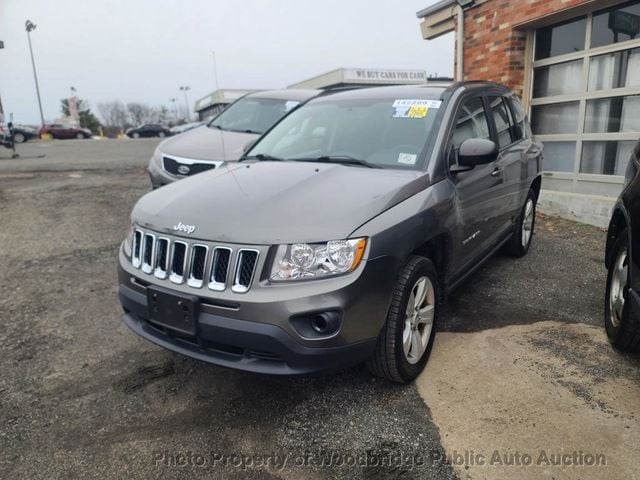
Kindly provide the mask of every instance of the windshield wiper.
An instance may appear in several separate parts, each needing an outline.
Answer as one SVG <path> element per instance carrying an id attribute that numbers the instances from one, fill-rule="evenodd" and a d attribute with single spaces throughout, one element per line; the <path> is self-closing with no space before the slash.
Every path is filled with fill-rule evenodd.
<path id="1" fill-rule="evenodd" d="M 259 161 L 287 161 L 287 159 L 267 154 L 261 154 L 263 153 L 254 155 L 244 157 L 238 160 L 240 162 L 247 160 L 251 160 L 256 159 Z"/>
<path id="2" fill-rule="evenodd" d="M 218 125 L 210 124 L 208 125 L 210 128 L 214 128 L 222 131 L 224 131 L 226 130 L 222 127 Z"/>
<path id="3" fill-rule="evenodd" d="M 321 163 L 334 163 L 350 165 L 355 165 L 379 169 L 384 167 L 347 155 L 326 155 L 315 158 L 301 159 L 295 159 L 301 161 L 305 161 Z"/>

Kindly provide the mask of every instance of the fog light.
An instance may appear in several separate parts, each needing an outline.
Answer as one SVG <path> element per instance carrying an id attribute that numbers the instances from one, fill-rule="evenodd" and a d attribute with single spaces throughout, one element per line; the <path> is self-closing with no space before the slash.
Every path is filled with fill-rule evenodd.
<path id="1" fill-rule="evenodd" d="M 340 330 L 342 319 L 342 314 L 337 311 L 328 311 L 299 315 L 291 318 L 291 322 L 296 330 L 302 337 L 309 338 L 329 337 L 335 334 Z"/>

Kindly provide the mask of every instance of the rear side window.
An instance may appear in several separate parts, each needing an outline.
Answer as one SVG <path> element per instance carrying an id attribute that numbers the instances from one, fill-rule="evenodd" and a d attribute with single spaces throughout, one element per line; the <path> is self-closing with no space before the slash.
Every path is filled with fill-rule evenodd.
<path id="1" fill-rule="evenodd" d="M 513 129 L 513 123 L 508 108 L 503 99 L 503 97 L 497 96 L 492 97 L 488 97 L 490 107 L 494 120 L 497 132 L 499 147 L 503 148 L 513 143 L 516 139 L 512 137 Z"/>
<path id="2" fill-rule="evenodd" d="M 531 135 L 530 131 L 526 122 L 526 115 L 523 107 L 518 98 L 513 95 L 509 97 L 508 101 L 511 106 L 514 118 L 516 128 L 514 130 L 517 136 L 517 140 L 523 138 L 527 135 Z"/>
<path id="3" fill-rule="evenodd" d="M 483 103 L 480 97 L 475 97 L 463 101 L 458 111 L 452 142 L 454 149 L 458 149 L 465 140 L 473 138 L 490 139 L 489 127 Z"/>

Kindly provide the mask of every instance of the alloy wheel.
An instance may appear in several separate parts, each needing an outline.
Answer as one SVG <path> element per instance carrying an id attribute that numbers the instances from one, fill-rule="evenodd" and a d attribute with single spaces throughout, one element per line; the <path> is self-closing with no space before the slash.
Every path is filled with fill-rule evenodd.
<path id="1" fill-rule="evenodd" d="M 405 325 L 403 331 L 403 349 L 405 357 L 410 364 L 415 364 L 419 362 L 423 355 L 426 349 L 432 334 L 435 311 L 435 291 L 431 281 L 428 277 L 424 276 L 418 279 L 412 288 L 407 304 L 406 312 Z"/>
<path id="2" fill-rule="evenodd" d="M 610 293 L 609 297 L 611 322 L 613 326 L 617 328 L 620 324 L 623 316 L 625 301 L 625 296 L 628 279 L 628 256 L 626 248 L 621 250 L 614 263 L 611 267 L 613 270 L 611 278 Z"/>
<path id="3" fill-rule="evenodd" d="M 522 224 L 522 232 L 521 236 L 522 246 L 526 248 L 529 244 L 532 234 L 534 219 L 534 205 L 533 200 L 529 198 L 525 206 L 524 216 Z"/>

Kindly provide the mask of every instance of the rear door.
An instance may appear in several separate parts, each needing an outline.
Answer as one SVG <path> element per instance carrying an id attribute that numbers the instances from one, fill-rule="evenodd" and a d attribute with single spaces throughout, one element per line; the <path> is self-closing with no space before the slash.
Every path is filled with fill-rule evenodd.
<path id="1" fill-rule="evenodd" d="M 450 174 L 450 179 L 455 188 L 456 220 L 457 236 L 453 239 L 452 252 L 452 272 L 464 271 L 495 242 L 498 213 L 496 201 L 502 182 L 502 177 L 496 174 L 496 162 L 477 166 L 471 170 Z M 457 165 L 457 153 L 461 144 L 468 139 L 474 138 L 491 139 L 491 129 L 483 98 L 479 95 L 466 97 L 459 105 L 455 117 L 455 123 L 449 149 L 449 166 Z"/>
<path id="2" fill-rule="evenodd" d="M 504 95 L 490 95 L 486 97 L 487 106 L 492 122 L 493 138 L 499 147 L 499 155 L 495 165 L 496 173 L 502 180 L 500 188 L 496 193 L 498 198 L 496 198 L 497 217 L 496 228 L 499 233 L 503 233 L 512 226 L 518 216 L 523 205 L 527 179 L 526 162 L 526 152 L 528 147 L 524 144 L 522 136 L 516 127 L 508 101 Z"/>

